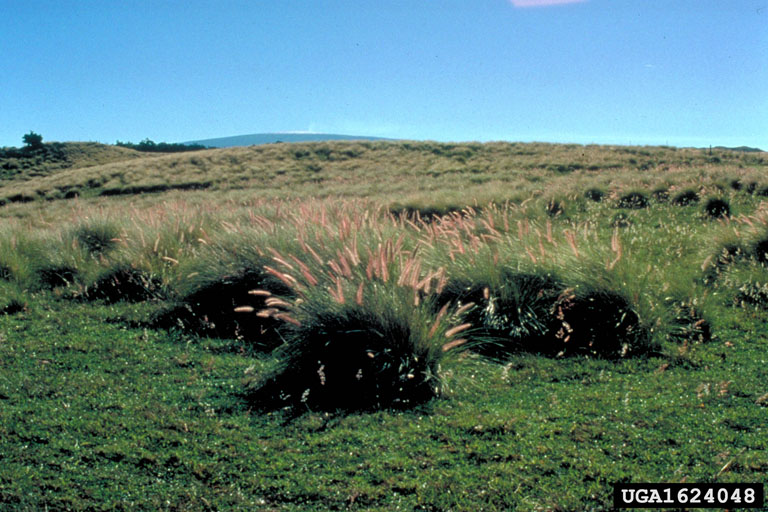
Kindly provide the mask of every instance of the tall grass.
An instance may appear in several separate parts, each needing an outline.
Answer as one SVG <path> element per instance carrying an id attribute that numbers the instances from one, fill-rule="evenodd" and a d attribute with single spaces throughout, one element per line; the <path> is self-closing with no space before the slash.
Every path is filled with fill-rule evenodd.
<path id="1" fill-rule="evenodd" d="M 69 298 L 110 302 L 144 301 L 151 305 L 147 325 L 184 329 L 198 335 L 237 339 L 260 351 L 272 351 L 273 370 L 253 377 L 252 398 L 264 406 L 362 409 L 416 404 L 444 392 L 447 386 L 441 364 L 446 356 L 468 349 L 499 359 L 524 350 L 556 357 L 579 355 L 612 359 L 643 354 L 675 355 L 710 336 L 705 305 L 725 287 L 732 292 L 731 303 L 763 300 L 762 265 L 768 257 L 764 214 L 705 220 L 699 212 L 650 199 L 649 192 L 660 185 L 672 197 L 693 186 L 697 171 L 707 178 L 696 190 L 748 210 L 759 200 L 742 189 L 729 191 L 721 167 L 692 170 L 684 161 L 697 161 L 695 152 L 651 151 L 643 158 L 676 157 L 676 165 L 659 163 L 640 174 L 621 167 L 639 155 L 616 148 L 595 155 L 596 169 L 577 158 L 564 168 L 558 162 L 579 148 L 559 148 L 541 161 L 540 147 L 523 145 L 402 145 L 307 146 L 235 151 L 185 155 L 191 165 L 221 172 L 219 158 L 238 166 L 257 153 L 321 181 L 300 186 L 299 196 L 333 181 L 333 199 L 268 199 L 248 196 L 248 191 L 226 196 L 188 194 L 164 203 L 138 196 L 134 201 L 74 201 L 36 213 L 19 205 L 2 207 L 19 215 L 0 228 L 0 290 L 11 310 L 25 307 L 24 294 L 48 293 Z M 402 191 L 397 200 L 338 198 L 338 193 L 354 186 L 372 170 L 354 166 L 369 157 L 371 163 L 386 153 L 399 170 L 389 175 L 387 193 Z M 467 195 L 456 187 L 440 190 L 434 198 L 413 189 L 433 179 L 426 191 L 484 176 L 492 176 Z M 186 178 L 181 159 L 161 161 Z M 502 172 L 501 162 L 518 165 L 525 173 Z M 424 162 L 426 171 L 407 170 L 407 162 Z M 623 208 L 621 222 L 612 222 L 617 206 Z M 315 160 L 323 162 L 319 171 L 305 167 Z M 752 172 L 745 167 L 737 174 L 743 179 Z M 490 189 L 492 182 L 516 185 Z M 597 172 L 611 168 L 611 177 Z M 288 172 L 273 175 L 283 181 Z"/>

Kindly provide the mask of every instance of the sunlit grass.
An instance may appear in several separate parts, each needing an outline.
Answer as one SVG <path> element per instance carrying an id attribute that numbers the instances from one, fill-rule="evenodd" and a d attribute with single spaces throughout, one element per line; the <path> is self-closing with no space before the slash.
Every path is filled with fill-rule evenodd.
<path id="1" fill-rule="evenodd" d="M 768 469 L 764 428 L 766 341 L 764 325 L 768 301 L 766 208 L 760 195 L 765 167 L 762 155 L 692 150 L 515 144 L 448 144 L 404 142 L 276 145 L 144 158 L 56 172 L 40 179 L 2 182 L 0 197 L 33 196 L 32 202 L 11 201 L 0 207 L 0 438 L 0 504 L 10 510 L 80 509 L 275 510 L 604 510 L 610 508 L 612 482 L 759 481 Z M 727 201 L 731 215 L 711 215 L 708 198 Z M 689 188 L 701 196 L 700 203 L 673 201 Z M 633 192 L 644 197 L 643 208 L 622 199 Z M 76 188 L 79 199 L 63 199 Z"/>

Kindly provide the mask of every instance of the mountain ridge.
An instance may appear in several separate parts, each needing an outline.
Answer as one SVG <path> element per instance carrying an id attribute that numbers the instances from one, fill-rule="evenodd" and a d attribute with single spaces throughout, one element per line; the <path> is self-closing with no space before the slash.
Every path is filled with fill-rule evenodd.
<path id="1" fill-rule="evenodd" d="M 340 134 L 304 132 L 269 132 L 265 133 L 258 133 L 187 141 L 180 143 L 187 145 L 200 145 L 217 148 L 257 145 L 283 142 L 287 143 L 300 142 L 316 142 L 345 140 L 350 141 L 360 140 L 365 141 L 388 140 L 397 140 L 388 138 L 367 136 Z"/>

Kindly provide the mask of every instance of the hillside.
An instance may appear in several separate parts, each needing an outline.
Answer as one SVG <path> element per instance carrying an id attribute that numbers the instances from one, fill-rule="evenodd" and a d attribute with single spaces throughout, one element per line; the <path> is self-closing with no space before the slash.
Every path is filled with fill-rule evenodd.
<path id="1" fill-rule="evenodd" d="M 257 145 L 277 143 L 316 142 L 323 142 L 343 140 L 365 140 L 369 141 L 380 140 L 390 140 L 385 138 L 377 137 L 349 135 L 322 133 L 278 132 L 272 133 L 262 133 L 189 141 L 182 143 L 189 145 L 201 145 L 207 147 L 221 148 L 228 147 Z"/>
<path id="2" fill-rule="evenodd" d="M 343 196 L 396 199 L 413 203 L 428 202 L 459 206 L 476 202 L 519 200 L 543 193 L 542 181 L 549 180 L 546 191 L 553 192 L 564 188 L 557 184 L 578 182 L 586 186 L 614 187 L 643 180 L 657 186 L 672 178 L 696 183 L 703 174 L 712 180 L 742 179 L 762 186 L 760 171 L 768 162 L 767 154 L 658 147 L 582 146 L 576 145 L 497 143 L 444 144 L 431 142 L 337 141 L 316 143 L 279 144 L 219 149 L 168 155 L 150 155 L 108 146 L 78 144 L 66 149 L 71 156 L 63 162 L 42 163 L 25 171 L 22 177 L 4 182 L 0 189 L 0 201 L 7 203 L 59 199 L 77 196 L 84 198 L 184 190 L 248 191 L 252 196 L 267 197 Z"/>
<path id="3" fill-rule="evenodd" d="M 65 169 L 75 169 L 143 158 L 147 156 L 137 151 L 110 145 L 106 145 L 92 142 L 45 143 L 41 148 L 0 148 L 0 186 L 5 186 L 14 181 L 25 181 L 50 175 Z"/>
<path id="4" fill-rule="evenodd" d="M 335 142 L 270 145 L 129 158 L 7 182 L 0 194 L 0 316 L 0 510 L 270 510 L 290 512 L 357 510 L 608 511 L 612 508 L 613 482 L 762 482 L 768 470 L 766 365 L 768 302 L 768 154 L 718 150 L 530 144 L 440 144 L 428 142 Z"/>

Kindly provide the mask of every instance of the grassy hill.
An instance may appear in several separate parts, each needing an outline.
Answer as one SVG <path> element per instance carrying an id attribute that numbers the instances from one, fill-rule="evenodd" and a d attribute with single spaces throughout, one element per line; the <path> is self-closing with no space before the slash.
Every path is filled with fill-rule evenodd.
<path id="1" fill-rule="evenodd" d="M 65 169 L 75 169 L 106 164 L 114 162 L 122 162 L 145 157 L 141 153 L 114 146 L 88 142 L 79 142 L 65 143 L 56 142 L 44 144 L 38 148 L 0 148 L 0 186 L 6 186 L 10 183 L 21 181 L 26 181 L 50 175 Z"/>
<path id="2" fill-rule="evenodd" d="M 4 510 L 520 510 L 611 510 L 614 482 L 763 482 L 768 471 L 766 355 L 768 348 L 768 157 L 765 153 L 691 149 L 530 144 L 449 144 L 389 141 L 280 144 L 169 155 L 143 155 L 84 145 L 101 156 L 84 156 L 63 169 L 52 156 L 0 184 L 0 507 Z"/>
<path id="3" fill-rule="evenodd" d="M 246 191 L 260 197 L 324 197 L 335 196 L 397 199 L 405 203 L 431 202 L 446 208 L 479 202 L 517 200 L 548 190 L 570 189 L 577 182 L 584 186 L 615 188 L 641 182 L 650 187 L 660 186 L 669 181 L 693 184 L 702 176 L 709 182 L 737 179 L 756 183 L 764 178 L 757 172 L 768 160 L 764 153 L 743 153 L 725 150 L 715 151 L 658 147 L 626 147 L 498 143 L 443 144 L 428 142 L 339 142 L 284 144 L 214 150 L 157 156 L 142 154 L 121 148 L 88 144 L 63 145 L 67 158 L 62 164 L 45 162 L 28 170 L 23 176 L 36 175 L 34 180 L 20 178 L 0 182 L 0 200 L 7 203 L 58 199 L 76 196 L 83 198 L 183 190 Z"/>

